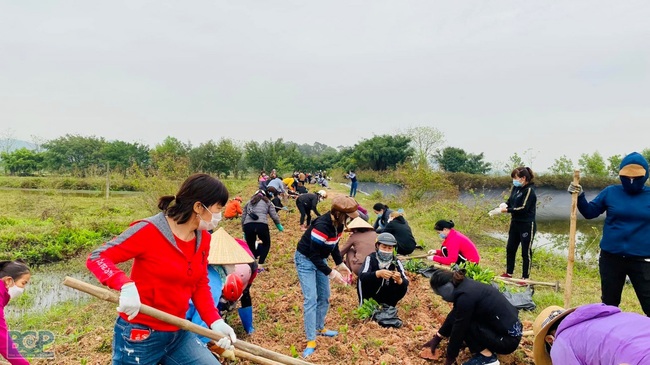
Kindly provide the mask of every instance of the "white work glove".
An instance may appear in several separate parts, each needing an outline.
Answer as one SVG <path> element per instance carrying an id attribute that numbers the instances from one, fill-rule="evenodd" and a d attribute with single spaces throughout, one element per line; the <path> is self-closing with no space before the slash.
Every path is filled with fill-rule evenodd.
<path id="1" fill-rule="evenodd" d="M 431 255 L 426 257 L 427 259 L 428 260 L 433 261 L 434 257 L 435 256 Z"/>
<path id="2" fill-rule="evenodd" d="M 487 213 L 491 216 L 497 215 L 502 213 L 503 208 L 507 208 L 507 204 L 506 203 L 502 203 L 496 208 L 495 208 Z"/>
<path id="3" fill-rule="evenodd" d="M 226 337 L 229 337 L 232 343 L 236 343 L 237 340 L 236 335 L 234 331 L 223 319 L 220 319 L 211 324 L 210 328 L 214 331 Z"/>
<path id="4" fill-rule="evenodd" d="M 217 345 L 225 350 L 230 350 L 234 347 L 229 337 L 227 336 L 223 336 L 218 342 L 217 340 Z"/>
<path id="5" fill-rule="evenodd" d="M 430 250 L 426 253 L 430 256 L 431 256 L 435 255 L 437 250 L 433 249 Z"/>
<path id="6" fill-rule="evenodd" d="M 130 282 L 123 285 L 120 292 L 119 303 L 117 310 L 118 312 L 125 313 L 128 317 L 129 321 L 136 317 L 140 310 L 141 304 L 139 295 L 138 291 L 134 282 Z"/>
<path id="7" fill-rule="evenodd" d="M 574 194 L 572 193 L 576 193 L 579 195 L 583 194 L 584 192 L 584 191 L 581 185 L 578 184 L 574 184 L 572 181 L 567 189 L 568 192 Z"/>
<path id="8" fill-rule="evenodd" d="M 343 284 L 347 284 L 346 283 L 342 275 L 339 271 L 335 270 L 332 270 L 328 276 L 330 280 L 336 280 Z"/>

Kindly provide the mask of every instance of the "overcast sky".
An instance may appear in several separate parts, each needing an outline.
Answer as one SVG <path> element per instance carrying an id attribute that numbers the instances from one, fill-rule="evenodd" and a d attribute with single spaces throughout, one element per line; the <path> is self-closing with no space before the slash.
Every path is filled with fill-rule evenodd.
<path id="1" fill-rule="evenodd" d="M 47 140 L 72 133 L 155 145 L 170 135 L 195 145 L 223 137 L 245 140 L 285 139 L 301 143 L 351 146 L 361 140 L 410 126 L 432 126 L 444 133 L 447 145 L 474 153 L 484 152 L 486 160 L 499 166 L 515 152 L 525 156 L 535 170 L 543 171 L 563 154 L 577 162 L 580 154 L 598 151 L 605 157 L 650 147 L 650 1 L 559 0 L 555 1 L 334 1 L 133 1 L 52 1 L 0 0 L 0 131 L 29 142 L 34 135 Z"/>

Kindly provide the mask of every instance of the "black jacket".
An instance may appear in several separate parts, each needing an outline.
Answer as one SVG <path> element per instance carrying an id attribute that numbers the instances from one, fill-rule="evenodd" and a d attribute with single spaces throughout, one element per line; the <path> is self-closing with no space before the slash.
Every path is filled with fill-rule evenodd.
<path id="1" fill-rule="evenodd" d="M 330 274 L 332 270 L 323 260 L 328 258 L 331 254 L 336 265 L 340 265 L 343 261 L 338 247 L 338 243 L 341 237 L 344 228 L 342 224 L 340 227 L 335 227 L 331 219 L 331 215 L 328 211 L 327 213 L 316 218 L 304 233 L 297 245 L 297 251 L 309 258 L 318 269 L 326 275 Z"/>
<path id="2" fill-rule="evenodd" d="M 508 213 L 511 213 L 512 217 L 512 221 L 523 222 L 535 222 L 537 197 L 536 197 L 534 184 L 532 182 L 522 187 L 512 187 L 510 195 L 507 201 L 508 208 Z"/>
<path id="3" fill-rule="evenodd" d="M 416 242 L 411 229 L 407 222 L 403 216 L 398 216 L 391 221 L 387 224 L 382 232 L 387 233 L 391 233 L 395 238 L 397 242 L 397 253 L 401 255 L 406 255 L 411 254 L 414 250 L 416 246 Z"/>
<path id="4" fill-rule="evenodd" d="M 518 310 L 508 302 L 504 295 L 495 288 L 489 285 L 466 278 L 454 289 L 454 306 L 439 331 L 442 336 L 449 337 L 447 352 L 447 358 L 456 358 L 465 339 L 466 334 L 472 322 L 478 322 L 485 326 L 490 328 L 498 335 L 520 337 L 522 333 L 513 333 L 513 329 L 521 329 L 518 316 Z"/>
<path id="5" fill-rule="evenodd" d="M 382 215 L 376 219 L 373 226 L 375 230 L 378 234 L 383 232 L 383 228 L 379 227 L 381 221 L 381 226 L 385 228 L 391 213 L 394 211 L 390 209 L 385 209 Z"/>
<path id="6" fill-rule="evenodd" d="M 377 278 L 376 273 L 379 269 L 379 262 L 377 258 L 377 252 L 374 252 L 369 255 L 366 258 L 358 273 L 358 292 L 360 304 L 362 304 L 364 299 L 371 298 L 383 287 L 385 287 L 385 279 L 381 278 Z M 404 268 L 401 262 L 395 258 L 394 260 L 387 269 L 390 271 L 398 271 L 403 279 L 402 285 L 407 287 L 409 282 L 405 274 Z M 391 279 L 391 284 L 394 283 Z"/>
<path id="7" fill-rule="evenodd" d="M 306 209 L 304 210 L 308 213 L 313 210 L 316 215 L 321 216 L 317 209 L 317 205 L 319 201 L 319 196 L 315 193 L 308 193 L 306 194 L 301 194 L 296 200 L 296 205 L 303 204 Z"/>

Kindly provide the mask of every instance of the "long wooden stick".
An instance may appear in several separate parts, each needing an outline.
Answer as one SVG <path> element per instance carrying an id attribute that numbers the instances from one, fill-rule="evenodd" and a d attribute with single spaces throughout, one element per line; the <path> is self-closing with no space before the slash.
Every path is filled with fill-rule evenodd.
<path id="1" fill-rule="evenodd" d="M 282 364 L 295 365 L 315 365 L 312 363 L 275 352 L 241 340 L 238 340 L 235 344 L 235 355 L 243 359 L 249 360 L 262 365 L 278 365 Z M 193 323 L 190 321 L 177 317 L 143 304 L 141 307 L 140 312 L 183 329 L 214 340 L 218 340 L 223 337 L 219 334 L 211 330 Z M 103 300 L 114 303 L 119 303 L 119 296 L 115 293 L 111 291 L 70 277 L 66 277 L 63 284 L 67 286 L 94 296 Z"/>
<path id="2" fill-rule="evenodd" d="M 506 278 L 499 276 L 495 276 L 494 280 L 499 280 L 510 283 L 523 283 L 529 285 L 541 285 L 554 287 L 556 292 L 559 291 L 560 285 L 558 281 L 554 282 L 546 282 L 530 280 L 526 279 Z"/>
<path id="3" fill-rule="evenodd" d="M 572 283 L 575 255 L 575 244 L 577 224 L 577 213 L 576 215 L 577 207 L 578 193 L 572 193 L 572 199 L 570 217 L 570 222 L 569 243 L 567 259 L 568 259 L 567 266 L 567 270 L 564 297 L 564 308 L 571 308 Z M 578 186 L 580 178 L 580 171 L 575 169 L 573 179 L 573 184 Z"/>

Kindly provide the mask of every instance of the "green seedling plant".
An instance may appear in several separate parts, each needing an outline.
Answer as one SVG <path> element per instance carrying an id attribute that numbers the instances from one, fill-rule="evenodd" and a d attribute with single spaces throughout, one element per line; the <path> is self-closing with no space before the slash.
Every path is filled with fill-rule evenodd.
<path id="1" fill-rule="evenodd" d="M 362 305 L 355 309 L 354 312 L 356 317 L 361 320 L 365 320 L 370 319 L 376 310 L 380 308 L 378 302 L 371 298 L 369 299 L 364 299 Z"/>
<path id="2" fill-rule="evenodd" d="M 483 268 L 479 266 L 479 264 L 468 262 L 466 262 L 459 265 L 460 268 L 466 270 L 466 276 L 474 280 L 482 283 L 489 284 L 494 280 L 495 274 L 491 269 L 487 268 Z"/>
<path id="3" fill-rule="evenodd" d="M 417 273 L 418 271 L 427 267 L 427 266 L 422 260 L 418 259 L 410 259 L 404 263 L 404 269 L 408 271 L 413 273 Z"/>

